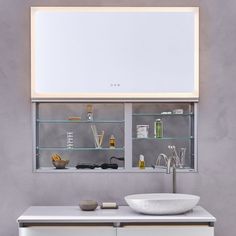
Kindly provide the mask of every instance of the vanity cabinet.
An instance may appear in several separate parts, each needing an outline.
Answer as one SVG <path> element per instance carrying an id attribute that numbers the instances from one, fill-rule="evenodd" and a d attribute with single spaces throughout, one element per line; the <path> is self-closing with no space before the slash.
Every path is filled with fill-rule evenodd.
<path id="1" fill-rule="evenodd" d="M 34 170 L 38 172 L 88 172 L 86 171 L 101 172 L 107 171 L 114 172 L 164 172 L 164 163 L 159 163 L 162 165 L 156 165 L 157 158 L 160 153 L 168 155 L 173 155 L 169 147 L 176 146 L 176 151 L 179 156 L 180 151 L 184 148 L 185 154 L 179 160 L 176 171 L 185 172 L 197 171 L 197 139 L 196 124 L 197 104 L 188 102 L 182 103 L 160 102 L 144 103 L 96 102 L 92 103 L 74 102 L 49 103 L 45 102 L 39 102 L 33 104 L 34 148 Z M 59 154 L 63 159 L 70 160 L 66 169 L 55 169 L 52 164 L 51 157 L 55 153 Z M 155 122 L 160 119 L 162 123 L 162 136 L 155 137 Z M 83 164 L 96 165 L 95 169 L 76 169 L 76 164 Z M 118 164 L 118 169 L 102 169 L 100 166 L 105 163 Z M 145 169 L 139 169 L 139 160 L 141 154 L 145 159 Z M 115 146 L 110 146 L 109 140 L 113 136 L 115 139 Z M 88 106 L 92 111 L 92 119 L 88 119 Z M 102 141 L 98 147 L 95 136 Z M 97 134 L 93 133 L 95 128 Z"/>
<path id="2" fill-rule="evenodd" d="M 31 226 L 33 227 L 21 228 L 20 228 L 19 232 L 19 236 L 86 236 L 99 236 L 97 235 L 106 236 L 116 236 L 116 229 L 112 227 L 98 226 Z"/>
<path id="3" fill-rule="evenodd" d="M 213 216 L 200 206 L 196 206 L 190 211 L 183 214 L 173 215 L 146 215 L 137 213 L 133 211 L 127 206 L 119 206 L 119 209 L 113 209 L 105 210 L 98 208 L 96 211 L 86 212 L 81 211 L 78 206 L 30 206 L 17 220 L 19 227 L 19 236 L 85 236 L 214 236 L 214 222 L 217 220 Z"/>
<path id="4" fill-rule="evenodd" d="M 138 225 L 134 226 L 129 226 L 117 229 L 117 236 L 214 236 L 214 228 L 212 227 L 203 226 L 199 225 L 171 225 L 145 226 L 141 226 Z"/>
<path id="5" fill-rule="evenodd" d="M 214 236 L 214 228 L 212 227 L 197 225 L 199 226 L 191 225 L 169 225 L 147 226 L 141 226 L 138 225 L 134 226 L 119 227 L 117 228 L 106 226 L 108 227 L 102 226 L 38 226 L 34 226 L 26 228 L 21 228 L 19 231 L 19 236 L 50 236 L 54 235 L 59 236 L 99 236 L 97 235 L 106 236 Z"/>

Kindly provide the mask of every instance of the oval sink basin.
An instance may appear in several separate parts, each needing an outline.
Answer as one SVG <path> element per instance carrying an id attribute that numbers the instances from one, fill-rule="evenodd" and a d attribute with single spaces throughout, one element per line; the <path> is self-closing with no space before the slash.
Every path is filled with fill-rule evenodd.
<path id="1" fill-rule="evenodd" d="M 160 193 L 156 193 L 152 194 L 141 194 L 129 195 L 125 197 L 125 200 L 130 207 L 137 212 L 146 214 L 157 215 L 159 215 L 180 214 L 190 210 L 195 206 L 196 206 L 200 199 L 200 197 L 195 195 L 183 194 Z"/>

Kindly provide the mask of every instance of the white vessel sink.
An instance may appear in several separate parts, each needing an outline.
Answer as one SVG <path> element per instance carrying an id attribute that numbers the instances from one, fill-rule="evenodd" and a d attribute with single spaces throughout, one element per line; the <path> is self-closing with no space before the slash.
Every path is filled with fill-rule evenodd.
<path id="1" fill-rule="evenodd" d="M 129 195 L 125 197 L 125 200 L 130 207 L 137 212 L 147 214 L 157 215 L 174 214 L 180 214 L 190 210 L 195 206 L 196 206 L 200 199 L 200 197 L 198 196 L 186 194 L 181 194 L 161 193 L 156 193 L 152 194 L 141 194 Z"/>

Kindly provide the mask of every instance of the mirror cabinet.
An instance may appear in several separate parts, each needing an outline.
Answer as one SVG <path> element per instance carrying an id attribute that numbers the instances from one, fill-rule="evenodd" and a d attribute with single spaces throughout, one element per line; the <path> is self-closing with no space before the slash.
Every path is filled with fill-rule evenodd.
<path id="1" fill-rule="evenodd" d="M 38 172 L 84 172 L 88 171 L 145 172 L 166 171 L 161 167 L 157 167 L 156 161 L 159 154 L 179 156 L 177 166 L 178 171 L 189 172 L 197 170 L 197 143 L 196 114 L 199 92 L 199 7 L 31 7 L 31 98 L 33 106 L 34 149 L 34 170 Z"/>
<path id="2" fill-rule="evenodd" d="M 103 103 L 99 102 L 91 103 L 60 102 L 53 103 L 39 102 L 34 104 L 34 114 L 33 118 L 35 135 L 34 138 L 34 170 L 40 172 L 57 171 L 74 172 L 93 171 L 144 172 L 149 172 L 164 171 L 164 168 L 156 165 L 157 158 L 159 154 L 163 153 L 167 155 L 172 155 L 170 146 L 176 147 L 177 154 L 180 158 L 182 148 L 185 152 L 177 167 L 179 171 L 189 172 L 196 171 L 196 103 L 159 103 L 155 102 L 151 103 Z M 70 160 L 65 169 L 56 169 L 53 165 L 52 158 L 55 154 L 59 155 L 63 160 Z M 140 155 L 144 156 L 145 168 L 141 169 L 139 165 Z M 116 164 L 117 168 L 114 169 L 102 164 Z M 158 130 L 157 122 L 161 121 L 161 130 Z M 77 165 L 81 165 L 79 169 Z"/>

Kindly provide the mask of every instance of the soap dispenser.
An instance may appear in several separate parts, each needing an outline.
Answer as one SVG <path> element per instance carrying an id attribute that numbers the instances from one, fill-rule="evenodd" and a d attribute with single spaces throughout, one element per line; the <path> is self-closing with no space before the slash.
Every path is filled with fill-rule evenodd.
<path id="1" fill-rule="evenodd" d="M 145 169 L 145 166 L 144 155 L 140 154 L 139 159 L 139 168 L 141 169 Z"/>

